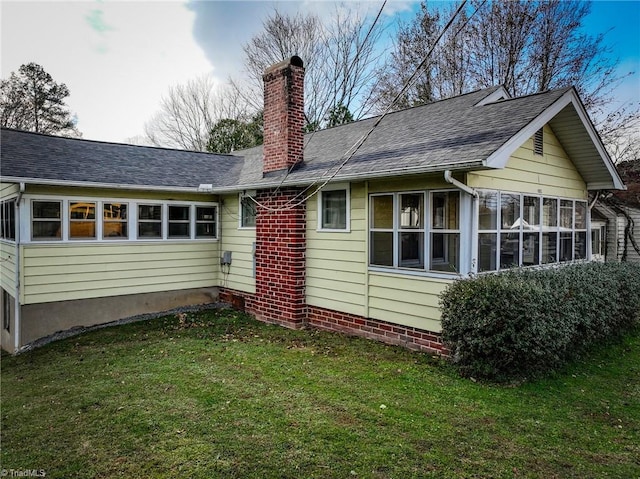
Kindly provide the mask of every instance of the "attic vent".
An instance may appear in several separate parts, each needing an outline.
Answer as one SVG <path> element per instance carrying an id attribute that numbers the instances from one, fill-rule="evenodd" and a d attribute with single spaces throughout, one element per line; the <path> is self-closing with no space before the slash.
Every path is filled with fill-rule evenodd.
<path id="1" fill-rule="evenodd" d="M 534 136 L 534 143 L 533 150 L 534 148 L 534 153 L 538 155 L 543 155 L 543 128 L 542 128 L 537 131 L 536 132 Z"/>

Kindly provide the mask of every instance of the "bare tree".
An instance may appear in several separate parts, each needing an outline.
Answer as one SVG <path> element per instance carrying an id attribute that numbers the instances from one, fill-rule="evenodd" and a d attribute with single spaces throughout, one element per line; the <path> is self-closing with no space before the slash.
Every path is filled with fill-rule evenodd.
<path id="1" fill-rule="evenodd" d="M 369 90 L 369 83 L 375 80 L 375 65 L 382 54 L 375 47 L 382 31 L 381 24 L 369 21 L 356 10 L 346 6 L 336 9 L 329 22 L 323 25 L 318 16 L 310 13 L 291 15 L 275 10 L 271 16 L 265 20 L 263 31 L 251 39 L 244 47 L 248 75 L 251 81 L 246 88 L 236 80 L 231 81 L 245 98 L 249 99 L 257 110 L 262 108 L 262 76 L 266 67 L 297 54 L 305 63 L 305 111 L 308 127 L 312 129 L 325 124 L 330 110 L 339 106 L 346 108 L 357 118 L 365 114 L 368 103 L 365 97 Z"/>
<path id="2" fill-rule="evenodd" d="M 239 97 L 235 89 L 215 86 L 211 77 L 203 76 L 189 81 L 185 84 L 173 86 L 162 99 L 160 109 L 149 122 L 145 123 L 145 136 L 148 142 L 156 146 L 163 146 L 198 151 L 206 151 L 210 133 L 216 122 L 224 118 L 237 119 L 244 119 L 247 115 L 247 106 Z"/>

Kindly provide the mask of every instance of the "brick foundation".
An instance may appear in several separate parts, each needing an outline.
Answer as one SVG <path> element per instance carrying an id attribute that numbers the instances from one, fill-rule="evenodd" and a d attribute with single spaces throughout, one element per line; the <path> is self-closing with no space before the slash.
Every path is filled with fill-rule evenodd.
<path id="1" fill-rule="evenodd" d="M 378 341 L 383 343 L 401 346 L 411 350 L 447 357 L 449 352 L 442 342 L 441 334 L 401 325 L 313 306 L 306 306 L 306 317 L 303 322 L 297 323 L 292 327 L 312 327 L 321 330 L 337 332 Z M 243 311 L 257 316 L 253 307 L 253 295 L 227 289 L 220 289 L 220 299 L 239 309 L 238 304 L 244 307 Z M 266 321 L 289 327 L 293 326 L 279 321 Z"/>

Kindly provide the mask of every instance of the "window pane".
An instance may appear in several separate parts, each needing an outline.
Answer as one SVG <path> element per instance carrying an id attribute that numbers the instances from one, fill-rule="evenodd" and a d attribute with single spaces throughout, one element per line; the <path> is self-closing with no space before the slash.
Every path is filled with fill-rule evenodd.
<path id="1" fill-rule="evenodd" d="M 525 230 L 539 231 L 540 221 L 540 198 L 537 197 L 525 196 L 523 200 L 523 214 L 524 218 L 523 229 Z"/>
<path id="2" fill-rule="evenodd" d="M 561 200 L 560 205 L 560 227 L 566 229 L 573 229 L 573 202 L 569 200 Z"/>
<path id="3" fill-rule="evenodd" d="M 504 230 L 515 229 L 519 229 L 520 223 L 520 195 L 510 194 L 501 194 L 501 228 Z"/>
<path id="4" fill-rule="evenodd" d="M 215 224 L 207 223 L 198 223 L 196 226 L 196 237 L 200 238 L 203 237 L 207 237 L 216 238 L 216 231 Z"/>
<path id="5" fill-rule="evenodd" d="M 190 223 L 171 223 L 170 221 L 169 226 L 169 234 L 168 232 L 169 237 L 190 238 Z"/>
<path id="6" fill-rule="evenodd" d="M 500 268 L 503 269 L 515 267 L 519 267 L 519 253 L 520 249 L 519 238 L 519 233 L 515 232 L 510 233 L 501 233 L 500 238 L 501 243 L 500 246 Z"/>
<path id="7" fill-rule="evenodd" d="M 592 235 L 592 254 L 597 255 L 602 255 L 602 251 L 601 246 L 602 245 L 601 238 L 601 229 L 594 229 L 591 231 Z"/>
<path id="8" fill-rule="evenodd" d="M 544 264 L 553 263 L 557 262 L 557 242 L 558 232 L 552 232 L 550 233 L 543 233 L 542 238 L 542 263 Z"/>
<path id="9" fill-rule="evenodd" d="M 95 203 L 81 203 L 72 202 L 70 205 L 70 220 L 95 220 Z"/>
<path id="10" fill-rule="evenodd" d="M 578 260 L 579 259 L 586 259 L 586 248 L 587 232 L 576 232 L 575 235 L 574 259 Z"/>
<path id="11" fill-rule="evenodd" d="M 522 264 L 526 266 L 535 265 L 540 264 L 539 257 L 540 237 L 539 233 L 527 233 L 526 231 L 523 235 Z"/>
<path id="12" fill-rule="evenodd" d="M 241 197 L 241 227 L 256 227 L 256 204 L 251 198 L 247 197 Z"/>
<path id="13" fill-rule="evenodd" d="M 459 227 L 459 192 L 440 192 L 432 194 L 432 229 L 444 229 L 457 230 Z"/>
<path id="14" fill-rule="evenodd" d="M 106 220 L 118 220 L 123 221 L 127 219 L 127 208 L 128 206 L 125 202 L 124 204 L 118 203 L 103 203 L 103 218 Z"/>
<path id="15" fill-rule="evenodd" d="M 424 269 L 424 233 L 420 232 L 404 232 L 400 234 L 400 267 Z"/>
<path id="16" fill-rule="evenodd" d="M 61 202 L 51 202 L 33 201 L 33 218 L 54 219 L 61 219 Z"/>
<path id="17" fill-rule="evenodd" d="M 372 228 L 393 229 L 393 195 L 385 195 L 383 196 L 372 196 Z"/>
<path id="18" fill-rule="evenodd" d="M 334 191 L 330 191 L 322 192 L 322 228 L 335 229 L 346 229 L 346 202 L 347 194 L 346 190 L 336 190 Z"/>
<path id="19" fill-rule="evenodd" d="M 73 239 L 91 239 L 96 237 L 96 225 L 94 221 L 71 221 L 69 225 L 69 237 Z"/>
<path id="20" fill-rule="evenodd" d="M 113 222 L 105 221 L 103 225 L 103 239 L 121 239 L 128 238 L 128 227 L 126 222 Z"/>
<path id="21" fill-rule="evenodd" d="M 162 218 L 162 209 L 161 205 L 139 205 L 138 210 L 138 220 L 156 220 L 160 221 Z"/>
<path id="22" fill-rule="evenodd" d="M 572 251 L 572 232 L 561 232 L 560 235 L 560 262 L 569 261 L 573 260 Z"/>
<path id="23" fill-rule="evenodd" d="M 458 233 L 432 233 L 431 240 L 431 262 L 430 269 L 435 271 L 454 272 L 459 271 L 459 239 L 460 237 Z"/>
<path id="24" fill-rule="evenodd" d="M 557 219 L 558 207 L 558 200 L 550 198 L 543 198 L 543 227 L 557 227 L 558 223 Z"/>
<path id="25" fill-rule="evenodd" d="M 371 232 L 371 265 L 393 266 L 393 232 Z"/>
<path id="26" fill-rule="evenodd" d="M 479 192 L 479 230 L 495 230 L 497 227 L 497 192 Z"/>
<path id="27" fill-rule="evenodd" d="M 196 221 L 216 221 L 216 207 L 196 207 Z"/>
<path id="28" fill-rule="evenodd" d="M 479 246 L 478 246 L 479 262 L 478 269 L 480 272 L 485 271 L 493 271 L 497 269 L 496 253 L 497 243 L 497 235 L 494 233 L 479 233 Z"/>
<path id="29" fill-rule="evenodd" d="M 32 235 L 33 239 L 61 239 L 61 221 L 34 221 L 32 225 Z"/>
<path id="30" fill-rule="evenodd" d="M 424 215 L 423 212 L 424 194 L 401 194 L 400 228 L 423 228 L 424 221 L 423 220 Z"/>
<path id="31" fill-rule="evenodd" d="M 161 222 L 144 222 L 138 224 L 138 236 L 141 238 L 160 238 L 162 234 L 162 227 Z"/>
<path id="32" fill-rule="evenodd" d="M 190 218 L 189 212 L 190 208 L 187 206 L 169 206 L 169 221 L 189 221 L 189 216 Z"/>
<path id="33" fill-rule="evenodd" d="M 587 206 L 585 202 L 577 201 L 575 203 L 575 229 L 587 229 Z"/>

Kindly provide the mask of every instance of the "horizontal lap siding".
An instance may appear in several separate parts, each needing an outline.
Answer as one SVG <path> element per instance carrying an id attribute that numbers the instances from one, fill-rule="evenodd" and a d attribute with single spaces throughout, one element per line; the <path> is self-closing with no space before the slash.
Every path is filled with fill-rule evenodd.
<path id="1" fill-rule="evenodd" d="M 350 233 L 317 231 L 318 223 L 318 206 L 316 196 L 309 200 L 307 205 L 306 298 L 309 305 L 357 315 L 365 315 L 365 276 L 367 267 L 366 256 L 366 245 L 365 192 L 363 184 L 351 184 L 351 209 Z"/>
<path id="2" fill-rule="evenodd" d="M 15 195 L 17 195 L 19 191 L 19 186 L 18 184 L 10 183 L 0 183 L 0 199 L 10 196 Z"/>
<path id="3" fill-rule="evenodd" d="M 227 275 L 220 271 L 220 285 L 235 290 L 255 294 L 254 260 L 253 253 L 253 244 L 256 240 L 256 229 L 239 229 L 239 195 L 230 195 L 224 197 L 221 207 L 221 235 L 220 256 L 223 251 L 232 251 L 232 262 Z M 228 271 L 225 266 L 224 272 Z"/>
<path id="4" fill-rule="evenodd" d="M 15 267 L 16 263 L 15 259 L 16 248 L 15 244 L 10 242 L 0 241 L 0 287 L 14 297 L 16 296 Z"/>
<path id="5" fill-rule="evenodd" d="M 115 296 L 217 286 L 219 265 L 219 244 L 210 242 L 163 243 L 153 244 L 99 244 L 29 245 L 24 247 L 23 273 L 24 277 L 23 291 L 25 304 Z"/>
<path id="6" fill-rule="evenodd" d="M 371 272 L 369 276 L 369 316 L 373 318 L 425 330 L 436 332 L 441 331 L 440 319 L 441 315 L 438 303 L 440 294 L 451 281 L 415 276 Z"/>
<path id="7" fill-rule="evenodd" d="M 544 126 L 544 136 L 543 155 L 536 155 L 533 151 L 533 140 L 529 139 L 524 145 L 514 152 L 503 170 L 488 170 L 468 174 L 467 181 L 470 187 L 483 188 L 581 199 L 586 199 L 587 195 L 586 185 L 575 166 L 566 154 L 549 126 Z"/>

